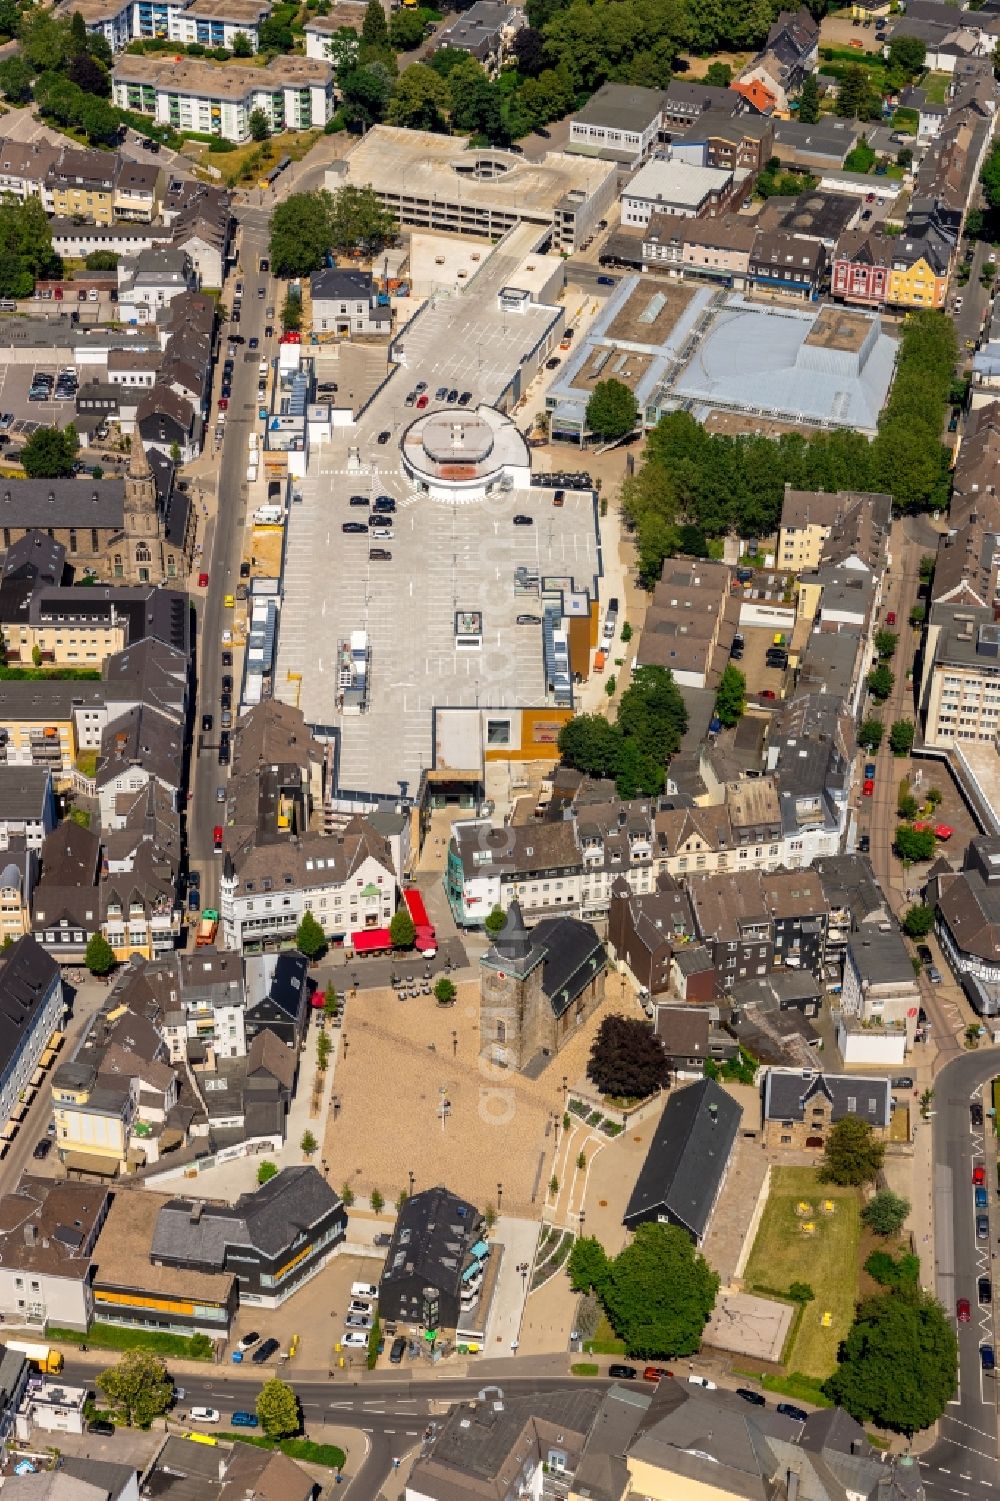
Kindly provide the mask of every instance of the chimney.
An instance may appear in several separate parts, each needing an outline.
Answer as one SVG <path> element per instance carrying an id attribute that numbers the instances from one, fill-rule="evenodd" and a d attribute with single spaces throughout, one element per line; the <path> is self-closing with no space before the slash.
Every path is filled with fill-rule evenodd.
<path id="1" fill-rule="evenodd" d="M 33 1246 L 37 1244 L 37 1228 L 33 1223 L 29 1223 L 24 1226 L 24 1243 L 28 1246 Z"/>
<path id="2" fill-rule="evenodd" d="M 189 1217 L 189 1221 L 191 1225 L 198 1225 L 202 1216 L 204 1205 L 203 1201 L 198 1201 L 192 1204 Z"/>

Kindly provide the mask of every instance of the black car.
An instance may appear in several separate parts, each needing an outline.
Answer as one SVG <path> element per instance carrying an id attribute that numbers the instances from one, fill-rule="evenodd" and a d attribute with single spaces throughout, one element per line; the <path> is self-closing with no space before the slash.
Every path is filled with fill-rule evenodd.
<path id="1" fill-rule="evenodd" d="M 231 755 L 230 735 L 224 731 L 220 734 L 220 741 L 218 755 L 219 764 L 229 764 Z"/>
<path id="2" fill-rule="evenodd" d="M 446 400 L 447 400 L 448 404 L 453 404 L 458 401 L 459 395 L 457 388 L 451 388 L 448 392 Z"/>
<path id="3" fill-rule="evenodd" d="M 251 1358 L 253 1363 L 261 1364 L 267 1361 L 279 1348 L 279 1341 L 273 1338 L 269 1338 L 261 1343 L 255 1350 Z"/>
<path id="4" fill-rule="evenodd" d="M 269 271 L 269 258 L 265 257 L 260 259 L 259 266 L 260 273 L 265 273 Z"/>
<path id="5" fill-rule="evenodd" d="M 237 334 L 230 334 L 229 339 L 232 344 L 242 345 L 246 342 L 244 336 Z"/>
<path id="6" fill-rule="evenodd" d="M 224 667 L 232 668 L 233 664 L 233 652 L 229 649 L 224 649 L 221 658 L 223 668 Z"/>
<path id="7" fill-rule="evenodd" d="M 980 1277 L 977 1286 L 979 1303 L 985 1305 L 991 1304 L 992 1300 L 992 1286 L 990 1277 Z"/>
<path id="8" fill-rule="evenodd" d="M 406 1350 L 406 1339 L 401 1336 L 395 1338 L 391 1347 L 389 1359 L 391 1364 L 397 1365 L 401 1363 L 404 1354 Z"/>
<path id="9" fill-rule="evenodd" d="M 345 533 L 355 533 L 353 534 L 367 533 L 369 529 L 367 523 L 353 522 L 346 522 L 342 524 L 342 531 Z"/>
<path id="10" fill-rule="evenodd" d="M 917 954 L 923 964 L 928 966 L 934 962 L 932 951 L 926 944 L 917 944 Z"/>
<path id="11" fill-rule="evenodd" d="M 465 390 L 460 394 L 458 404 L 462 406 L 467 406 L 471 400 L 472 396 L 471 391 Z"/>
<path id="12" fill-rule="evenodd" d="M 740 1387 L 735 1390 L 737 1395 L 752 1405 L 762 1407 L 766 1405 L 765 1398 L 758 1392 L 752 1389 Z"/>
<path id="13" fill-rule="evenodd" d="M 239 324 L 241 320 L 241 313 L 238 308 L 234 308 L 230 316 L 230 320 L 232 324 Z"/>
<path id="14" fill-rule="evenodd" d="M 227 674 L 222 677 L 221 686 L 223 692 L 232 692 L 233 680 L 231 676 Z"/>
<path id="15" fill-rule="evenodd" d="M 223 690 L 220 695 L 220 708 L 224 711 L 229 711 L 232 707 L 232 697 L 231 692 L 227 690 Z"/>
<path id="16" fill-rule="evenodd" d="M 782 1415 L 799 1422 L 807 1422 L 808 1414 L 805 1410 L 788 1403 L 779 1403 L 777 1406 L 777 1412 Z"/>
<path id="17" fill-rule="evenodd" d="M 377 441 L 378 445 L 384 445 L 388 443 L 391 437 L 391 431 L 387 430 L 383 430 L 378 434 Z"/>
<path id="18" fill-rule="evenodd" d="M 970 1103 L 970 1118 L 971 1124 L 975 1127 L 981 1127 L 983 1123 L 983 1110 L 980 1102 L 977 1100 Z"/>
<path id="19" fill-rule="evenodd" d="M 554 370 L 560 365 L 561 360 L 557 355 L 547 360 L 545 367 L 548 370 Z"/>
<path id="20" fill-rule="evenodd" d="M 274 333 L 274 329 L 273 325 L 268 324 L 265 328 L 264 332 L 265 338 L 269 339 L 273 337 Z"/>
<path id="21" fill-rule="evenodd" d="M 369 553 L 369 561 L 391 561 L 392 557 L 391 551 L 381 548 L 370 548 Z"/>
<path id="22" fill-rule="evenodd" d="M 33 1158 L 40 1161 L 45 1159 L 48 1155 L 52 1146 L 51 1138 L 43 1137 L 36 1144 L 33 1150 Z"/>
<path id="23" fill-rule="evenodd" d="M 533 614 L 519 614 L 516 618 L 517 625 L 532 625 L 541 623 L 541 617 Z"/>
<path id="24" fill-rule="evenodd" d="M 251 574 L 251 563 L 245 560 L 240 563 L 239 576 L 242 579 L 248 579 Z"/>
<path id="25" fill-rule="evenodd" d="M 524 514 L 515 514 L 513 518 L 513 524 L 516 526 L 529 526 L 533 525 L 533 518 Z"/>
<path id="26" fill-rule="evenodd" d="M 338 384 L 333 381 L 326 381 L 319 384 L 317 388 L 319 392 L 328 393 L 334 393 L 338 391 Z"/>
<path id="27" fill-rule="evenodd" d="M 259 349 L 259 340 L 255 335 L 249 339 L 248 347 L 252 351 Z"/>
<path id="28" fill-rule="evenodd" d="M 114 1436 L 116 1429 L 113 1423 L 104 1419 L 94 1419 L 87 1422 L 87 1432 L 92 1435 L 99 1436 Z"/>
<path id="29" fill-rule="evenodd" d="M 633 1380 L 638 1377 L 638 1372 L 637 1368 L 629 1365 L 621 1364 L 613 1364 L 609 1366 L 608 1374 L 612 1379 Z"/>
<path id="30" fill-rule="evenodd" d="M 863 854 L 869 854 L 871 845 L 870 836 L 866 833 L 860 836 L 859 841 L 859 852 Z"/>
<path id="31" fill-rule="evenodd" d="M 212 731 L 214 722 L 212 714 L 208 713 L 203 714 L 201 724 L 203 733 L 209 733 Z"/>
<path id="32" fill-rule="evenodd" d="M 370 498 L 359 494 L 355 494 L 350 496 L 349 505 L 357 507 L 370 507 Z"/>

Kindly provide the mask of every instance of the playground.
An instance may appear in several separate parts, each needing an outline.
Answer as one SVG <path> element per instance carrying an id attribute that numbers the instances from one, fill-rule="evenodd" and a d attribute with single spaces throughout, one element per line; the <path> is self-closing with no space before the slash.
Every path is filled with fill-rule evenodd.
<path id="1" fill-rule="evenodd" d="M 852 1323 L 858 1286 L 859 1198 L 856 1190 L 819 1182 L 816 1169 L 805 1167 L 775 1167 L 772 1173 L 770 1192 L 743 1279 L 746 1292 L 788 1294 L 794 1283 L 807 1284 L 815 1296 L 806 1303 L 786 1362 L 788 1370 L 821 1380 L 834 1370 L 838 1347 Z"/>

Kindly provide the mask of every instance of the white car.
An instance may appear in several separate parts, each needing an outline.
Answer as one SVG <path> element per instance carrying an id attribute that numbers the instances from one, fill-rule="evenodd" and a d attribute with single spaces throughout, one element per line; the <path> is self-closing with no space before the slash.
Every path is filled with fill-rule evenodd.
<path id="1" fill-rule="evenodd" d="M 367 1334 L 354 1331 L 345 1332 L 340 1341 L 341 1345 L 347 1348 L 367 1348 L 368 1344 L 368 1338 Z"/>
<path id="2" fill-rule="evenodd" d="M 191 1408 L 189 1414 L 191 1421 L 196 1422 L 214 1424 L 219 1423 L 221 1419 L 221 1414 L 216 1408 L 197 1406 Z"/>
<path id="3" fill-rule="evenodd" d="M 226 629 L 222 633 L 222 642 L 223 646 L 232 646 L 232 630 Z"/>
<path id="4" fill-rule="evenodd" d="M 717 1384 L 704 1376 L 693 1375 L 688 1378 L 688 1384 L 696 1385 L 708 1390 L 717 1390 Z"/>

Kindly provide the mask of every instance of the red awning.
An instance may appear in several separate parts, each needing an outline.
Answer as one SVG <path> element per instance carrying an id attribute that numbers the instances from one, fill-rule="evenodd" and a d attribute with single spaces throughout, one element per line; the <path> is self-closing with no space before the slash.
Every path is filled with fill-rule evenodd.
<path id="1" fill-rule="evenodd" d="M 391 949 L 392 945 L 390 934 L 387 928 L 360 930 L 352 935 L 353 948 L 356 953 L 372 953 Z"/>
<path id="2" fill-rule="evenodd" d="M 433 932 L 433 927 L 428 916 L 421 894 L 416 888 L 410 887 L 403 890 L 403 899 L 413 922 L 418 931 L 422 928 L 430 928 Z"/>

